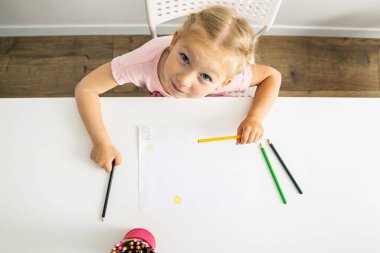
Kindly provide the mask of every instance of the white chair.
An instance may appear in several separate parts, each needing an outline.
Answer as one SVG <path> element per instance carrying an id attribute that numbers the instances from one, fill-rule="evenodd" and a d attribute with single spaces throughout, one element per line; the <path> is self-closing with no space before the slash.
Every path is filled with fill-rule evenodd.
<path id="1" fill-rule="evenodd" d="M 239 14 L 257 25 L 262 26 L 255 34 L 255 40 L 269 29 L 273 23 L 281 4 L 282 0 L 226 0 L 222 1 L 212 0 L 208 1 L 204 0 L 145 0 L 148 23 L 151 34 L 154 38 L 157 37 L 156 30 L 156 26 L 164 22 L 180 17 L 185 16 L 193 12 L 196 12 L 203 9 L 209 5 L 220 4 L 232 6 Z"/>

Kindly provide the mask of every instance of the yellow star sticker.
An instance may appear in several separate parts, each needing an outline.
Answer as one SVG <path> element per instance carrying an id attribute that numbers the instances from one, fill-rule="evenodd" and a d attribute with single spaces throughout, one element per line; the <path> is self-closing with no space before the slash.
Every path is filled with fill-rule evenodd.
<path id="1" fill-rule="evenodd" d="M 147 150 L 152 151 L 153 149 L 153 144 L 152 145 L 151 143 L 147 144 L 147 148 L 146 146 Z"/>
<path id="2" fill-rule="evenodd" d="M 174 204 L 180 204 L 182 202 L 182 198 L 176 195 L 174 198 Z"/>

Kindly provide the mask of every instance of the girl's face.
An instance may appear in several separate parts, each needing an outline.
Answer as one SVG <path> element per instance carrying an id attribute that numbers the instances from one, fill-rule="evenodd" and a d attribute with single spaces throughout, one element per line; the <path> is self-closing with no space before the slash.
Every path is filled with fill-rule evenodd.
<path id="1" fill-rule="evenodd" d="M 164 64 L 163 76 L 163 80 L 164 89 L 174 97 L 179 98 L 197 98 L 206 96 L 218 88 L 220 88 L 228 84 L 231 80 L 226 80 L 225 68 L 219 59 L 221 56 L 209 52 L 205 53 L 197 44 L 186 43 L 186 42 L 178 38 L 178 32 L 176 32 L 173 37 L 169 54 Z"/>

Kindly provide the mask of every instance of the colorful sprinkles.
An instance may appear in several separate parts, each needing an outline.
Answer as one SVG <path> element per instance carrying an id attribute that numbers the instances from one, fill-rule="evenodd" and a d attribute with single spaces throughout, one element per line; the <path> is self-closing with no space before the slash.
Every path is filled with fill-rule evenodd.
<path id="1" fill-rule="evenodd" d="M 128 239 L 121 241 L 114 246 L 111 250 L 110 253 L 154 253 L 154 249 L 151 249 L 149 245 L 145 242 L 141 240 L 137 239 Z"/>

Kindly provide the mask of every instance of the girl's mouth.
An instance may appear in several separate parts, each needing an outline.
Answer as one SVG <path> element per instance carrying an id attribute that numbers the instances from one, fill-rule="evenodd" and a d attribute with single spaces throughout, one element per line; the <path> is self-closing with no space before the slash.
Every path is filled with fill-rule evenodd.
<path id="1" fill-rule="evenodd" d="M 177 88 L 177 87 L 172 81 L 172 85 L 175 90 L 179 93 L 185 93 L 183 92 Z"/>

